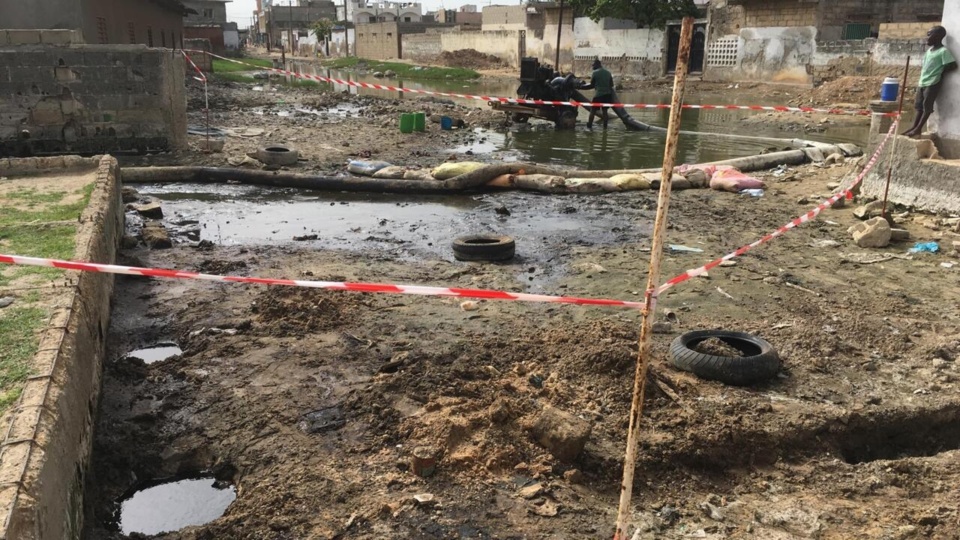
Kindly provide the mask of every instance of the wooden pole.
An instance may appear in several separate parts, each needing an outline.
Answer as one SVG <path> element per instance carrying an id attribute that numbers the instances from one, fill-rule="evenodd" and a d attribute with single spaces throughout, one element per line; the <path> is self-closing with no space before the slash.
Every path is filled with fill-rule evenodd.
<path id="1" fill-rule="evenodd" d="M 893 226 L 892 220 L 887 213 L 888 194 L 892 176 L 894 158 L 897 138 L 895 136 L 893 144 L 893 148 L 888 168 L 888 172 L 885 187 L 881 215 Z M 894 121 L 898 123 L 902 115 L 904 99 L 906 91 L 911 57 L 907 57 L 902 85 L 899 100 L 898 114 Z"/>
<path id="2" fill-rule="evenodd" d="M 647 375 L 651 345 L 652 324 L 654 319 L 657 299 L 655 291 L 659 283 L 661 261 L 665 237 L 672 179 L 681 121 L 682 106 L 694 23 L 692 16 L 683 20 L 664 156 L 656 217 L 654 228 L 648 279 L 639 340 L 639 346 L 634 385 L 618 513 L 614 540 L 626 540 L 631 514 L 631 503 L 639 439 L 639 429 L 642 418 L 645 382 Z"/>

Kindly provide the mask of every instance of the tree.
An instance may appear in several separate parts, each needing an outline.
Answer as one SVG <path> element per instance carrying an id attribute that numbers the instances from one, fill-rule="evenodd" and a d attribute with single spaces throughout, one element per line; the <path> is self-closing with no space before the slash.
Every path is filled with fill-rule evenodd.
<path id="1" fill-rule="evenodd" d="M 631 20 L 637 23 L 641 27 L 664 28 L 668 21 L 681 19 L 687 16 L 698 16 L 699 10 L 693 0 L 570 0 L 571 5 L 578 12 L 596 21 L 606 17 Z"/>
<path id="2" fill-rule="evenodd" d="M 327 18 L 322 18 L 313 24 L 312 31 L 318 42 L 326 40 L 332 36 L 332 32 L 334 28 L 334 22 Z"/>

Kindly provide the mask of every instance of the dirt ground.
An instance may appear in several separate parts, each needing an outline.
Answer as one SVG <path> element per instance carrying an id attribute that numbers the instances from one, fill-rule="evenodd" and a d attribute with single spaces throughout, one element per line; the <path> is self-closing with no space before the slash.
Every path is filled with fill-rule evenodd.
<path id="1" fill-rule="evenodd" d="M 640 316 L 629 310 L 481 301 L 475 310 L 449 299 L 118 277 L 101 407 L 87 492 L 88 539 L 121 538 L 110 526 L 123 493 L 152 480 L 210 471 L 237 486 L 238 496 L 223 518 L 161 538 L 241 538 L 481 538 L 526 539 L 611 538 L 615 519 Z M 956 395 L 960 346 L 960 292 L 953 253 L 901 257 L 914 240 L 957 238 L 922 226 L 929 216 L 901 217 L 914 239 L 879 251 L 854 247 L 845 229 L 856 221 L 849 208 L 837 209 L 736 261 L 665 294 L 659 307 L 678 316 L 670 333 L 656 335 L 635 494 L 636 538 L 878 539 L 959 538 L 960 402 Z M 550 293 L 637 300 L 643 297 L 655 192 L 555 197 L 509 193 L 509 205 L 572 217 L 605 214 L 614 240 L 586 237 L 561 243 L 531 233 L 510 264 L 457 263 L 450 254 L 409 256 L 373 240 L 358 249 L 334 250 L 303 244 L 237 246 L 183 243 L 168 251 L 126 250 L 120 263 L 252 276 L 423 284 L 521 291 L 548 267 Z M 672 201 L 668 242 L 701 248 L 704 254 L 669 253 L 663 267 L 667 278 L 752 241 L 806 210 L 856 165 L 850 161 L 833 167 L 804 166 L 781 176 L 760 174 L 770 185 L 761 199 L 700 189 L 678 192 Z M 668 365 L 666 349 L 679 332 L 715 328 L 752 332 L 773 343 L 784 362 L 780 375 L 769 383 L 745 389 L 702 380 Z M 351 156 L 433 164 L 461 133 L 427 134 L 417 141 L 324 118 L 324 131 L 298 169 L 336 171 Z M 302 116 L 303 126 L 243 123 L 240 106 L 276 107 L 276 97 L 244 90 L 214 106 L 219 125 L 263 128 L 290 141 L 315 119 Z M 573 458 L 543 445 L 537 423 L 543 414 L 560 415 L 555 434 L 590 430 L 585 449 Z M 152 162 L 217 163 L 255 147 L 260 136 L 228 138 L 225 155 L 190 153 L 153 158 Z M 122 357 L 132 349 L 171 338 L 182 347 L 182 356 L 149 365 Z M 397 104 L 360 97 L 348 103 L 373 125 L 394 118 Z M 411 452 L 431 447 L 439 457 L 436 474 L 424 479 L 410 472 Z M 555 255 L 534 265 L 522 253 L 537 246 Z"/>

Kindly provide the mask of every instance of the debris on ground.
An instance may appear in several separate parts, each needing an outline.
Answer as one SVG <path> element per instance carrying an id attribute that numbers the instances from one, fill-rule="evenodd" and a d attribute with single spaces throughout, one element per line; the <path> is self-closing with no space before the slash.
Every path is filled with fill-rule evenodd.
<path id="1" fill-rule="evenodd" d="M 722 339 L 714 337 L 702 341 L 695 346 L 694 350 L 703 354 L 716 356 L 739 357 L 743 355 L 739 350 L 723 341 Z"/>
<path id="2" fill-rule="evenodd" d="M 476 70 L 489 69 L 503 67 L 507 64 L 496 56 L 480 52 L 474 49 L 461 49 L 453 51 L 443 51 L 437 58 L 437 63 L 444 66 L 472 69 Z"/>

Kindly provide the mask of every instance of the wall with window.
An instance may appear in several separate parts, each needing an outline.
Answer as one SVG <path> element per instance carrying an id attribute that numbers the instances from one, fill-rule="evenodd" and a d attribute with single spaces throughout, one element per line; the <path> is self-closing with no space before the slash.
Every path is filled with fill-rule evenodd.
<path id="1" fill-rule="evenodd" d="M 818 39 L 822 41 L 847 40 L 878 37 L 881 23 L 938 23 L 941 19 L 944 7 L 944 0 L 835 0 L 830 2 L 820 2 L 818 18 L 819 35 Z"/>
<path id="2" fill-rule="evenodd" d="M 225 0 L 181 0 L 186 7 L 192 9 L 198 13 L 194 14 L 188 14 L 185 18 L 185 24 L 190 25 L 221 23 L 227 22 L 226 5 Z"/>

